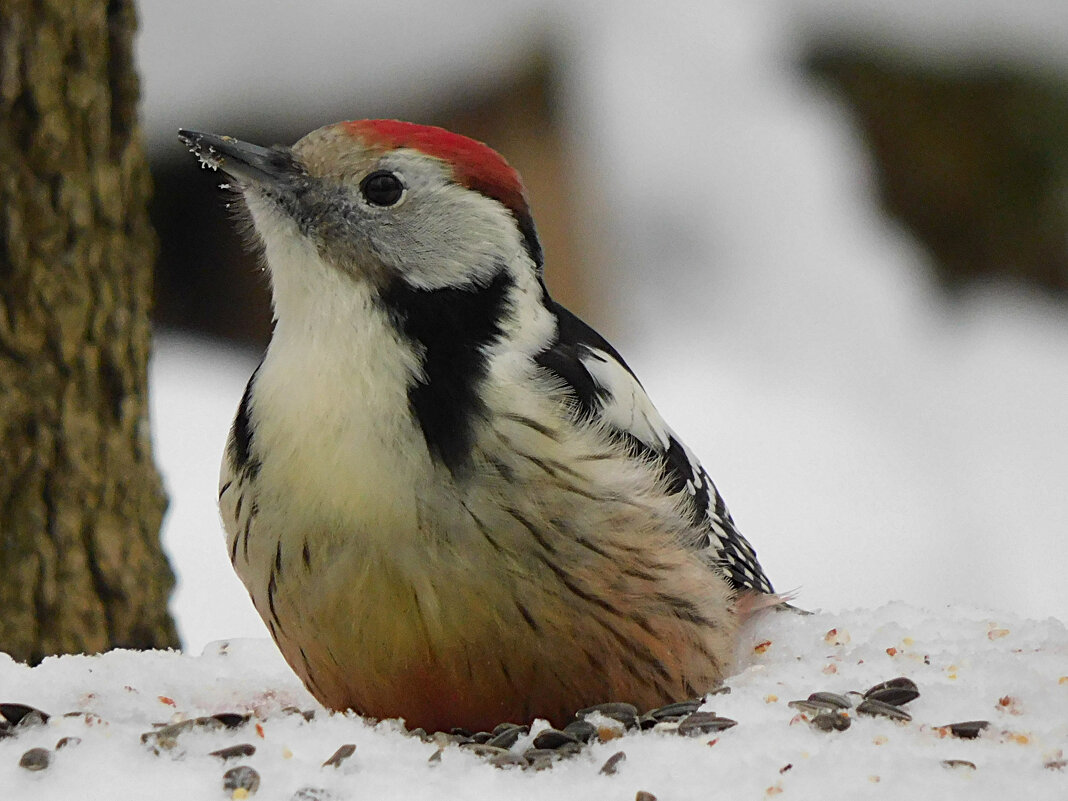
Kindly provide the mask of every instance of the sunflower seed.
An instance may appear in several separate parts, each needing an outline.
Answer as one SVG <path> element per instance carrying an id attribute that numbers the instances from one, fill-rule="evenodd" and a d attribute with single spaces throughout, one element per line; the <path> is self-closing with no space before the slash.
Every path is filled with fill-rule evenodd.
<path id="1" fill-rule="evenodd" d="M 895 720 L 907 722 L 912 720 L 911 715 L 895 706 L 872 698 L 867 698 L 859 704 L 856 709 L 857 713 L 877 717 L 886 717 Z"/>
<path id="2" fill-rule="evenodd" d="M 737 725 L 737 721 L 727 718 L 718 716 L 711 712 L 694 712 L 678 723 L 678 734 L 685 736 L 693 736 L 722 731 Z"/>
<path id="3" fill-rule="evenodd" d="M 618 751 L 608 758 L 600 769 L 599 773 L 603 775 L 615 775 L 618 769 L 618 765 L 626 759 L 626 754 L 622 751 Z"/>
<path id="4" fill-rule="evenodd" d="M 853 706 L 852 701 L 846 696 L 831 692 L 820 691 L 812 693 L 808 697 L 808 702 L 830 708 L 847 709 Z"/>
<path id="5" fill-rule="evenodd" d="M 49 721 L 50 715 L 38 709 L 27 705 L 15 703 L 0 703 L 0 715 L 13 726 L 25 727 L 45 724 Z"/>
<path id="6" fill-rule="evenodd" d="M 211 716 L 215 720 L 221 723 L 227 728 L 237 728 L 249 722 L 251 716 L 249 714 L 229 713 L 219 713 Z"/>
<path id="7" fill-rule="evenodd" d="M 966 768 L 972 770 L 976 770 L 976 765 L 972 762 L 960 759 L 948 759 L 946 760 L 942 760 L 941 764 L 945 767 L 950 768 Z"/>
<path id="8" fill-rule="evenodd" d="M 246 766 L 239 766 L 226 771 L 223 777 L 223 789 L 232 794 L 235 790 L 244 790 L 250 795 L 256 793 L 260 784 L 260 776 L 253 768 Z"/>
<path id="9" fill-rule="evenodd" d="M 488 745 L 506 749 L 510 748 L 517 742 L 520 737 L 528 731 L 527 727 L 514 724 L 504 724 L 504 727 L 500 726 L 495 727 L 493 736 L 485 743 Z"/>
<path id="10" fill-rule="evenodd" d="M 990 725 L 988 720 L 976 720 L 947 724 L 941 728 L 947 728 L 953 736 L 964 739 L 975 739 Z"/>
<path id="11" fill-rule="evenodd" d="M 575 714 L 575 719 L 582 719 L 595 712 L 621 723 L 628 729 L 633 728 L 637 725 L 638 711 L 634 705 L 623 702 L 610 702 L 589 707 L 578 710 Z"/>
<path id="12" fill-rule="evenodd" d="M 460 749 L 484 757 L 489 757 L 498 756 L 502 754 L 510 753 L 507 749 L 476 742 L 469 742 L 458 745 Z"/>
<path id="13" fill-rule="evenodd" d="M 521 755 L 512 753 L 508 750 L 503 753 L 492 756 L 487 759 L 487 762 L 495 767 L 502 768 L 515 766 L 522 767 L 528 767 L 530 763 Z"/>
<path id="14" fill-rule="evenodd" d="M 597 728 L 585 720 L 576 720 L 568 724 L 562 731 L 577 740 L 583 743 L 589 743 L 592 738 L 597 734 Z"/>
<path id="15" fill-rule="evenodd" d="M 820 712 L 808 721 L 812 727 L 822 731 L 843 731 L 848 729 L 851 724 L 851 720 L 848 716 L 838 712 L 833 712 L 824 710 Z"/>
<path id="16" fill-rule="evenodd" d="M 243 743 L 223 748 L 212 752 L 208 755 L 219 758 L 225 761 L 231 759 L 252 756 L 256 749 L 254 745 L 247 743 Z"/>
<path id="17" fill-rule="evenodd" d="M 692 699 L 673 703 L 654 709 L 650 710 L 645 714 L 657 721 L 675 719 L 681 719 L 695 712 L 697 712 L 704 702 L 704 699 Z"/>
<path id="18" fill-rule="evenodd" d="M 540 749 L 556 749 L 568 744 L 579 744 L 580 742 L 577 738 L 565 732 L 551 728 L 547 728 L 538 733 L 533 740 L 533 747 Z"/>
<path id="19" fill-rule="evenodd" d="M 900 706 L 917 698 L 920 694 L 916 684 L 910 679 L 906 677 L 899 677 L 878 684 L 865 691 L 864 695 L 865 699 L 872 699 L 895 706 Z"/>
<path id="20" fill-rule="evenodd" d="M 21 757 L 19 762 L 19 766 L 30 771 L 40 771 L 48 768 L 51 762 L 51 752 L 47 749 L 38 747 L 27 750 Z"/>
<path id="21" fill-rule="evenodd" d="M 342 744 L 322 765 L 324 768 L 330 766 L 336 768 L 340 766 L 342 762 L 352 756 L 356 749 L 355 744 Z"/>

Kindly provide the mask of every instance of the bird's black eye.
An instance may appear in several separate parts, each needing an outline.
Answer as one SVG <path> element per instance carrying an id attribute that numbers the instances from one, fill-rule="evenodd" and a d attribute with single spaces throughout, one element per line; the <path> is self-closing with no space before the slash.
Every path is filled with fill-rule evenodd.
<path id="1" fill-rule="evenodd" d="M 400 199 L 404 190 L 404 185 L 396 174 L 384 170 L 380 170 L 367 175 L 360 184 L 360 189 L 365 198 L 373 205 L 387 207 L 396 204 Z"/>

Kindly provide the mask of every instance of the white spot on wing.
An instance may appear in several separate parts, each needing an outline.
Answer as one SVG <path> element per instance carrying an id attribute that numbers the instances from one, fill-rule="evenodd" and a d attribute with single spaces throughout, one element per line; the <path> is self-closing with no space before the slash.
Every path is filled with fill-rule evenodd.
<path id="1" fill-rule="evenodd" d="M 598 386 L 606 391 L 602 416 L 608 423 L 621 430 L 629 433 L 650 447 L 660 451 L 667 451 L 672 432 L 660 415 L 637 380 L 618 361 L 602 351 L 592 348 L 589 354 L 580 360 Z"/>

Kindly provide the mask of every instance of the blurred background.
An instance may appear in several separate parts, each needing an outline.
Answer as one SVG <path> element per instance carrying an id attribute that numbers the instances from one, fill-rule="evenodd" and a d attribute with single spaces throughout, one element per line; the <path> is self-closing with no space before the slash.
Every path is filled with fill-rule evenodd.
<path id="1" fill-rule="evenodd" d="M 901 599 L 932 607 L 963 603 L 1035 617 L 1068 616 L 1068 7 L 1060 0 L 1008 3 L 983 0 L 809 0 L 622 3 L 464 0 L 452 3 L 323 1 L 303 4 L 142 0 L 138 57 L 143 83 L 143 118 L 156 185 L 153 215 L 162 242 L 156 296 L 157 339 L 151 377 L 157 456 L 172 499 L 164 539 L 180 581 L 172 605 L 186 648 L 197 653 L 208 640 L 266 634 L 227 560 L 215 504 L 218 465 L 232 414 L 270 331 L 267 279 L 235 231 L 215 174 L 199 170 L 174 136 L 178 126 L 232 135 L 261 144 L 291 143 L 312 128 L 342 119 L 389 116 L 440 124 L 488 142 L 522 172 L 545 247 L 550 290 L 604 333 L 626 356 L 668 421 L 700 456 L 779 591 L 795 590 L 801 607 L 843 610 Z"/>

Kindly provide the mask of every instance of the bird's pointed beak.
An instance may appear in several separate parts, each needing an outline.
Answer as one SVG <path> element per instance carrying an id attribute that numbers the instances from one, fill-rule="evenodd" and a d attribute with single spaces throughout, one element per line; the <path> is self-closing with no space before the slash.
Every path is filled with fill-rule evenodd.
<path id="1" fill-rule="evenodd" d="M 298 169 L 289 148 L 278 146 L 266 148 L 227 136 L 179 129 L 179 138 L 203 164 L 213 169 L 219 169 L 246 184 L 276 184 L 294 174 Z"/>

